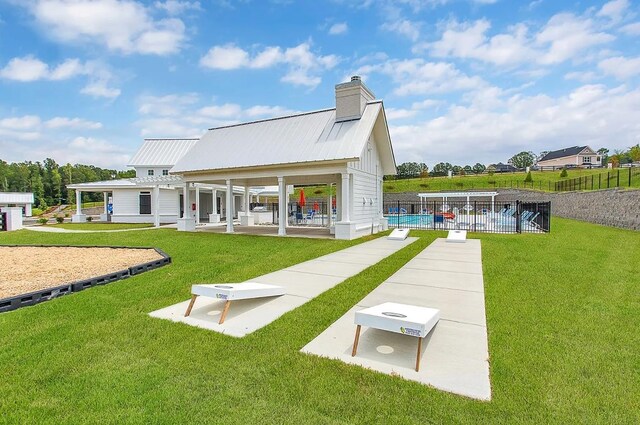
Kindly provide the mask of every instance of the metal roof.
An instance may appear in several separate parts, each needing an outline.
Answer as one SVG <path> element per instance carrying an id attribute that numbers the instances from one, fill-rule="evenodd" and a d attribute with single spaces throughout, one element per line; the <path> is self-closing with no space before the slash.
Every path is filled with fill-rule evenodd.
<path id="1" fill-rule="evenodd" d="M 178 173 L 271 165 L 297 164 L 322 161 L 341 160 L 350 160 L 359 158 L 383 108 L 381 101 L 373 101 L 368 103 L 360 119 L 335 123 L 335 108 L 277 118 L 211 129 L 201 138 L 189 152 L 177 162 L 171 172 Z M 382 164 L 392 164 L 388 169 L 395 169 L 390 141 L 387 149 L 381 149 L 381 154 L 388 157 Z M 388 140 L 388 130 L 384 127 L 384 137 Z"/>
<path id="2" fill-rule="evenodd" d="M 34 204 L 34 197 L 33 193 L 4 192 L 0 192 L 0 204 Z"/>
<path id="3" fill-rule="evenodd" d="M 576 155 L 585 150 L 589 146 L 576 146 L 549 152 L 542 158 L 538 162 L 556 159 Z"/>
<path id="4" fill-rule="evenodd" d="M 145 139 L 143 144 L 132 158 L 128 165 L 134 167 L 153 167 L 162 166 L 171 167 L 177 163 L 179 159 L 183 157 L 196 143 L 199 139 Z"/>
<path id="5" fill-rule="evenodd" d="M 135 178 L 121 179 L 80 183 L 66 186 L 70 189 L 85 191 L 108 191 L 126 188 L 150 188 L 156 186 L 183 186 L 184 184 L 182 177 L 173 175 L 167 176 L 154 176 Z M 198 186 L 208 188 L 214 188 L 218 190 L 226 190 L 226 186 L 213 184 L 214 185 L 207 185 L 195 184 Z M 244 188 L 239 186 L 234 186 L 234 193 L 244 193 Z M 254 194 L 257 191 L 249 191 Z"/>

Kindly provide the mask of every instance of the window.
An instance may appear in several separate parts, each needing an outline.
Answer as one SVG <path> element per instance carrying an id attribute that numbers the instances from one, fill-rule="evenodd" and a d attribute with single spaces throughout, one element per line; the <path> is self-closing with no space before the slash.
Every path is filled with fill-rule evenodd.
<path id="1" fill-rule="evenodd" d="M 151 196 L 150 192 L 140 192 L 139 199 L 139 210 L 141 215 L 144 214 L 151 214 Z"/>
<path id="2" fill-rule="evenodd" d="M 168 176 L 168 171 L 169 170 L 165 169 L 163 170 L 162 171 L 162 175 L 164 176 Z"/>
<path id="3" fill-rule="evenodd" d="M 152 169 L 148 170 L 147 174 L 149 175 L 147 176 L 154 176 L 154 171 L 155 170 Z"/>
<path id="4" fill-rule="evenodd" d="M 591 162 L 591 157 L 587 156 L 588 157 L 583 157 L 583 163 L 590 164 Z"/>

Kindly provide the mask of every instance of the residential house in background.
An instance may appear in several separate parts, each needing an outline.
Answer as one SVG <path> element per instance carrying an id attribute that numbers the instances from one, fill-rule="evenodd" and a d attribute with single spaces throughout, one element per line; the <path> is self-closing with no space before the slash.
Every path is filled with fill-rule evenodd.
<path id="1" fill-rule="evenodd" d="M 600 154 L 596 152 L 588 146 L 576 146 L 549 152 L 537 161 L 537 168 L 543 170 L 548 168 L 551 169 L 556 169 L 564 167 L 584 167 L 589 168 L 602 166 L 602 158 Z"/>
<path id="2" fill-rule="evenodd" d="M 519 170 L 511 164 L 505 164 L 500 162 L 496 164 L 492 164 L 487 167 L 487 171 L 493 171 L 499 173 L 511 172 L 515 172 Z"/>

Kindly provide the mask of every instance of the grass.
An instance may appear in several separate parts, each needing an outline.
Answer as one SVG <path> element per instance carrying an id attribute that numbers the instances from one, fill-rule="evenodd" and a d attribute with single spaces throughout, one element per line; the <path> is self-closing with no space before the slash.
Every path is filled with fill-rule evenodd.
<path id="1" fill-rule="evenodd" d="M 104 207 L 104 201 L 100 201 L 92 202 L 94 201 L 90 202 L 82 202 L 81 207 L 81 208 L 85 209 L 86 208 L 91 208 Z M 74 211 L 74 213 L 76 209 L 76 205 L 74 202 L 73 204 L 69 204 L 65 207 L 63 211 Z"/>
<path id="2" fill-rule="evenodd" d="M 65 223 L 47 224 L 47 227 L 51 227 L 62 228 L 72 230 L 114 230 L 129 229 L 144 228 L 153 227 L 153 224 L 149 223 L 98 223 L 89 222 L 85 223 Z"/>
<path id="3" fill-rule="evenodd" d="M 493 401 L 479 402 L 333 360 L 300 354 L 301 348 L 442 233 L 412 231 L 421 239 L 249 336 L 240 339 L 148 317 L 147 312 L 187 299 L 191 283 L 241 281 L 360 242 L 174 232 L 170 230 L 108 234 L 47 234 L 23 231 L 0 235 L 0 243 L 154 245 L 173 256 L 171 266 L 35 306 L 0 315 L 0 414 L 4 422 L 111 423 L 337 423 L 640 423 L 640 361 L 637 319 L 640 314 L 640 296 L 637 259 L 640 255 L 640 237 L 634 232 L 554 218 L 550 235 L 482 235 Z"/>

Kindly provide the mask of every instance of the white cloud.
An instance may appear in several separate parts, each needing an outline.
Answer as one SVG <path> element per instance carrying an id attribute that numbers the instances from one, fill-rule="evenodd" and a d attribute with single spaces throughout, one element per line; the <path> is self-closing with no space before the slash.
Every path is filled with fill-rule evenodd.
<path id="1" fill-rule="evenodd" d="M 134 53 L 164 55 L 178 52 L 185 39 L 185 28 L 181 19 L 173 18 L 155 20 L 151 15 L 149 9 L 139 2 L 130 0 L 35 0 L 23 3 L 31 13 L 39 25 L 45 30 L 46 34 L 61 42 L 74 43 L 88 42 L 103 45 L 109 50 L 129 54 Z M 164 2 L 162 8 L 169 12 L 178 10 L 183 2 Z"/>
<path id="2" fill-rule="evenodd" d="M 4 130 L 19 131 L 31 131 L 38 130 L 40 126 L 41 122 L 40 117 L 33 115 L 27 115 L 20 117 L 13 117 L 0 119 L 0 129 Z"/>
<path id="3" fill-rule="evenodd" d="M 584 83 L 589 82 L 594 80 L 599 76 L 595 72 L 589 71 L 575 71 L 564 74 L 564 78 L 567 80 L 574 80 L 579 81 Z"/>
<path id="4" fill-rule="evenodd" d="M 628 58 L 620 56 L 604 59 L 598 63 L 598 68 L 607 75 L 611 75 L 620 80 L 625 80 L 640 75 L 640 57 L 632 58 Z"/>
<path id="5" fill-rule="evenodd" d="M 414 117 L 418 111 L 416 110 L 400 108 L 386 108 L 385 111 L 386 116 L 389 121 L 400 120 Z"/>
<path id="6" fill-rule="evenodd" d="M 419 23 L 404 19 L 401 18 L 393 21 L 386 22 L 381 25 L 381 29 L 386 31 L 393 32 L 408 38 L 413 41 L 417 41 L 420 35 L 420 27 Z"/>
<path id="7" fill-rule="evenodd" d="M 199 1 L 191 1 L 169 0 L 164 1 L 157 1 L 153 4 L 156 8 L 164 10 L 171 15 L 178 15 L 190 10 L 201 11 L 202 9 Z"/>
<path id="8" fill-rule="evenodd" d="M 49 68 L 47 64 L 31 56 L 27 56 L 22 58 L 12 58 L 9 62 L 0 72 L 0 77 L 7 79 L 18 81 L 27 82 L 48 78 L 49 74 Z"/>
<path id="9" fill-rule="evenodd" d="M 600 10 L 598 11 L 597 16 L 601 17 L 605 17 L 609 19 L 614 23 L 616 23 L 622 20 L 629 6 L 628 0 L 614 0 L 608 2 L 604 4 Z"/>
<path id="10" fill-rule="evenodd" d="M 180 95 L 174 94 L 163 96 L 142 95 L 138 100 L 139 105 L 138 112 L 144 115 L 151 115 L 172 117 L 180 115 L 185 109 L 185 108 L 198 102 L 199 100 L 197 93 L 189 93 Z"/>
<path id="11" fill-rule="evenodd" d="M 640 22 L 634 22 L 636 23 L 631 23 L 624 26 L 620 28 L 620 31 L 628 35 L 640 35 Z"/>
<path id="12" fill-rule="evenodd" d="M 297 46 L 284 49 L 278 46 L 269 46 L 252 56 L 249 52 L 233 44 L 214 46 L 200 59 L 200 65 L 206 68 L 222 70 L 231 70 L 243 68 L 263 69 L 283 64 L 289 68 L 281 81 L 313 88 L 321 82 L 321 78 L 317 74 L 324 70 L 335 68 L 340 60 L 338 56 L 332 55 L 319 55 L 312 52 L 310 43 L 306 42 Z"/>
<path id="13" fill-rule="evenodd" d="M 340 23 L 336 23 L 332 25 L 329 29 L 328 34 L 331 35 L 337 35 L 344 34 L 348 32 L 348 26 L 346 22 L 342 22 Z"/>
<path id="14" fill-rule="evenodd" d="M 432 164 L 442 161 L 452 162 L 452 157 L 459 164 L 489 163 L 507 159 L 515 153 L 523 150 L 537 152 L 578 144 L 587 144 L 596 149 L 604 145 L 612 149 L 634 144 L 640 131 L 640 124 L 636 116 L 640 106 L 640 89 L 627 90 L 623 87 L 609 89 L 602 85 L 584 85 L 566 95 L 557 97 L 540 94 L 525 96 L 521 94 L 506 95 L 504 91 L 493 89 L 494 95 L 489 107 L 486 102 L 486 96 L 471 97 L 468 104 L 453 104 L 442 114 L 435 118 L 409 125 L 391 125 L 390 129 L 398 162 L 413 161 L 425 161 Z"/>
<path id="15" fill-rule="evenodd" d="M 46 127 L 53 129 L 59 129 L 63 128 L 74 129 L 90 129 L 95 130 L 99 129 L 103 127 L 102 123 L 78 118 L 56 117 L 44 122 Z"/>

